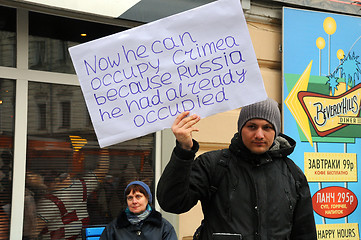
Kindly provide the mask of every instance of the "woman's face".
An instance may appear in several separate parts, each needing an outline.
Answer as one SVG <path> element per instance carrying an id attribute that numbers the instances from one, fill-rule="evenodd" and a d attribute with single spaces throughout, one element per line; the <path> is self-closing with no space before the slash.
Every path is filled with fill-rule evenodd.
<path id="1" fill-rule="evenodd" d="M 127 204 L 130 211 L 131 212 L 135 214 L 139 214 L 143 213 L 146 209 L 148 204 L 148 200 L 143 193 L 142 193 L 138 191 L 134 192 L 135 191 L 131 191 L 127 196 Z"/>

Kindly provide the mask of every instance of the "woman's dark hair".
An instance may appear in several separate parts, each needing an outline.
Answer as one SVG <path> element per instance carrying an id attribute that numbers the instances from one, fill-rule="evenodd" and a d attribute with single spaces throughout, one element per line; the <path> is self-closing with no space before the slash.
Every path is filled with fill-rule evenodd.
<path id="1" fill-rule="evenodd" d="M 127 196 L 132 192 L 138 192 L 142 193 L 149 201 L 149 196 L 147 192 L 142 186 L 136 184 L 132 184 L 134 185 L 131 185 L 127 188 L 125 192 L 125 196 Z"/>

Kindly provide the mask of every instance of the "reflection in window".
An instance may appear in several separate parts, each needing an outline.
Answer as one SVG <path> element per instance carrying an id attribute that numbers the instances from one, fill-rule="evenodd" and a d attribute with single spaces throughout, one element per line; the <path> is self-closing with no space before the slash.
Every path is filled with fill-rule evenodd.
<path id="1" fill-rule="evenodd" d="M 39 121 L 38 121 L 39 123 L 39 130 L 46 130 L 46 104 L 40 104 L 42 103 L 38 104 L 39 118 L 38 117 Z"/>
<path id="2" fill-rule="evenodd" d="M 0 79 L 0 239 L 9 239 L 9 220 L 11 216 L 10 207 L 12 192 L 12 182 L 13 156 L 13 148 L 14 126 L 15 98 L 15 81 L 10 80 Z"/>
<path id="3" fill-rule="evenodd" d="M 26 178 L 26 204 L 37 207 L 24 216 L 24 230 L 28 230 L 27 235 L 31 240 L 40 235 L 42 239 L 50 239 L 50 235 L 56 236 L 62 239 L 69 237 L 79 236 L 82 226 L 89 224 L 105 224 L 114 219 L 125 208 L 124 189 L 131 180 L 142 180 L 149 184 L 154 192 L 154 138 L 153 134 L 111 146 L 106 149 L 100 149 L 94 131 L 89 121 L 89 117 L 80 87 L 30 82 L 29 87 L 28 132 Z M 40 115 L 34 115 L 40 103 L 52 106 L 44 120 L 47 130 L 39 131 L 37 122 Z M 36 221 L 28 221 L 25 216 L 35 216 L 39 216 Z M 65 208 L 66 214 L 61 213 Z M 60 202 L 65 207 L 60 207 Z"/>
<path id="4" fill-rule="evenodd" d="M 68 48 L 76 45 L 112 34 L 126 30 L 126 28 L 122 27 L 89 22 L 66 18 L 38 13 L 30 12 L 29 17 L 29 69 L 66 73 L 75 73 L 69 53 Z M 80 33 L 87 33 L 86 37 L 82 37 Z"/>
<path id="5" fill-rule="evenodd" d="M 61 102 L 62 116 L 62 128 L 70 128 L 70 124 L 71 120 L 70 118 L 71 112 L 71 105 L 69 101 L 64 101 L 66 102 Z"/>
<path id="6" fill-rule="evenodd" d="M 15 35 L 16 29 L 16 13 L 15 9 L 0 6 L 0 66 L 12 67 L 16 67 L 16 33 Z"/>

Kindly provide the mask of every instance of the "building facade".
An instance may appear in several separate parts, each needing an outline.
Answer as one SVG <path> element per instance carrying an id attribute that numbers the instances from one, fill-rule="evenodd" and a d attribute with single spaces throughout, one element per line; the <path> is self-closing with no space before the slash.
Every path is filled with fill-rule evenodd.
<path id="1" fill-rule="evenodd" d="M 39 1 L 9 1 L 0 0 L 0 131 L 1 173 L 0 200 L 1 204 L 0 217 L 0 239 L 34 239 L 40 234 L 45 237 L 63 227 L 63 236 L 76 235 L 78 230 L 68 230 L 63 221 L 53 219 L 56 212 L 61 211 L 58 205 L 49 201 L 47 210 L 37 209 L 39 202 L 49 194 L 48 190 L 55 186 L 66 190 L 69 186 L 58 185 L 67 179 L 73 182 L 86 177 L 89 172 L 99 173 L 100 181 L 90 182 L 85 192 L 84 188 L 69 190 L 70 200 L 79 193 L 87 195 L 86 203 L 90 224 L 103 224 L 114 218 L 124 206 L 123 190 L 127 182 L 137 179 L 147 182 L 155 193 L 156 184 L 175 144 L 174 138 L 169 129 L 111 146 L 105 150 L 99 147 L 96 137 L 68 51 L 69 47 L 141 25 L 150 21 L 192 8 L 197 6 L 184 5 L 172 6 L 160 1 L 142 1 L 143 7 L 133 8 L 116 18 L 62 7 L 39 4 Z M 296 6 L 290 1 L 259 1 L 241 0 L 243 9 L 268 96 L 282 103 L 282 25 L 282 5 Z M 200 132 L 193 135 L 200 143 L 200 153 L 211 150 L 227 147 L 236 129 L 238 110 L 232 110 L 203 119 L 199 124 Z M 175 227 L 180 239 L 192 235 L 202 219 L 201 208 L 197 206 L 188 213 L 179 215 L 163 213 Z M 154 15 L 145 15 L 150 4 L 154 4 Z M 68 224 L 79 230 L 80 225 L 71 220 Z M 206 4 L 200 0 L 197 5 Z M 62 212 L 60 218 L 64 220 Z M 156 202 L 154 207 L 159 208 Z"/>

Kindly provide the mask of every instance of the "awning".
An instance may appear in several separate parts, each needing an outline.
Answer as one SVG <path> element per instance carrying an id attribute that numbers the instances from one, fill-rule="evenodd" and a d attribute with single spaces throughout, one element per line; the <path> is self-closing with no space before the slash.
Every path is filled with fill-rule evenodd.
<path id="1" fill-rule="evenodd" d="M 93 14 L 100 15 L 108 17 L 116 18 L 121 15 L 130 8 L 141 0 L 120 0 L 122 1 L 116 0 L 18 0 L 18 2 L 22 2 L 35 4 L 43 6 L 75 11 Z"/>
<path id="2" fill-rule="evenodd" d="M 185 11 L 207 4 L 216 0 L 142 0 L 118 17 L 122 19 L 130 20 L 147 23 Z"/>
<path id="3" fill-rule="evenodd" d="M 198 1 L 190 0 L 17 0 L 17 2 L 29 3 L 29 4 L 41 6 L 49 8 L 54 8 L 67 10 L 98 15 L 114 18 L 118 18 L 128 20 L 146 23 L 185 11 L 215 1 L 213 0 L 196 0 Z"/>

